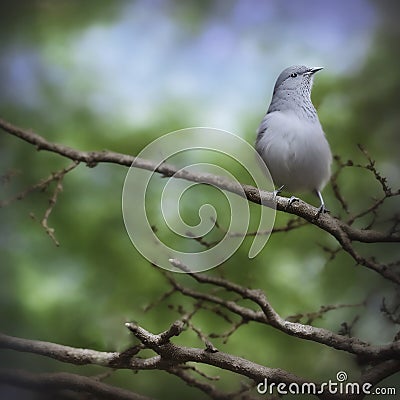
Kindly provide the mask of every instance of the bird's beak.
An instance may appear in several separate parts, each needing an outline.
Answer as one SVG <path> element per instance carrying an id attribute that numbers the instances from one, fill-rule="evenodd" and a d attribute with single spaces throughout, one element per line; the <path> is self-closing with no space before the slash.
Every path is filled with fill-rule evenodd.
<path id="1" fill-rule="evenodd" d="M 315 68 L 310 68 L 306 73 L 306 74 L 311 75 L 312 75 L 317 72 L 323 69 L 323 67 L 313 67 Z"/>

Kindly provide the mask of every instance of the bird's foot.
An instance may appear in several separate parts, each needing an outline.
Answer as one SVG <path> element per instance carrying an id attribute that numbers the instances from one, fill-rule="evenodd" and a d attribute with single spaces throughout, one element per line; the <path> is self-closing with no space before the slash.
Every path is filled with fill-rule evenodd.
<path id="1" fill-rule="evenodd" d="M 316 215 L 316 219 L 317 218 L 322 214 L 327 213 L 329 213 L 329 211 L 325 206 L 325 205 L 321 192 L 319 190 L 315 190 L 316 193 L 320 200 L 321 204 Z"/>
<path id="2" fill-rule="evenodd" d="M 323 205 L 322 203 L 318 209 L 318 211 L 316 217 L 317 217 L 321 214 L 327 213 L 331 212 L 325 207 L 324 203 Z"/>
<path id="3" fill-rule="evenodd" d="M 288 201 L 288 206 L 293 205 L 291 204 L 297 201 L 299 201 L 301 200 L 297 197 L 293 196 L 291 196 Z"/>
<path id="4" fill-rule="evenodd" d="M 283 184 L 282 186 L 278 188 L 273 191 L 273 201 L 276 202 L 276 198 L 278 194 L 279 195 L 282 191 L 282 190 L 284 187 L 284 186 Z"/>

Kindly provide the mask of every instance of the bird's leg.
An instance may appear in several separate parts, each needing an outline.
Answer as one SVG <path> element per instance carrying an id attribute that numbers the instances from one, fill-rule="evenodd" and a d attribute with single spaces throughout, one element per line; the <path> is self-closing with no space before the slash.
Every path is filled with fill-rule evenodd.
<path id="1" fill-rule="evenodd" d="M 273 191 L 273 201 L 276 202 L 276 199 L 277 195 L 281 193 L 284 187 L 284 185 L 282 185 L 282 186 L 278 188 Z"/>
<path id="2" fill-rule="evenodd" d="M 319 190 L 315 190 L 316 193 L 319 198 L 319 199 L 321 203 L 319 208 L 318 211 L 317 215 L 321 214 L 322 213 L 329 213 L 329 211 L 325 206 L 325 205 L 321 192 Z"/>

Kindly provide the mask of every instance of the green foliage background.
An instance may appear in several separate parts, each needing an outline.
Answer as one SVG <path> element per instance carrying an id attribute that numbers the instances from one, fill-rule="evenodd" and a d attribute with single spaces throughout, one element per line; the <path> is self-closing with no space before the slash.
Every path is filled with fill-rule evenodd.
<path id="1" fill-rule="evenodd" d="M 180 304 L 190 311 L 192 302 L 176 294 L 145 313 L 144 309 L 169 289 L 162 275 L 137 253 L 126 234 L 121 214 L 121 192 L 127 169 L 113 165 L 99 165 L 92 169 L 81 165 L 64 179 L 64 189 L 49 220 L 62 246 L 56 248 L 37 222 L 29 218 L 30 212 L 40 219 L 46 209 L 53 187 L 1 209 L 0 252 L 0 323 L 2 332 L 12 335 L 99 350 L 124 350 L 133 340 L 122 324 L 126 321 L 135 320 L 150 331 L 159 333 L 180 316 L 169 308 L 169 304 Z M 155 102 L 153 111 L 157 118 L 147 118 L 146 123 L 132 129 L 132 123 L 116 110 L 105 110 L 103 115 L 89 106 L 96 89 L 96 76 L 90 78 L 90 71 L 75 70 L 67 45 L 74 37 L 76 41 L 88 27 L 106 27 L 115 23 L 127 2 L 88 1 L 84 3 L 71 1 L 33 1 L 29 2 L 2 2 L 0 16 L 0 71 L 5 69 L 11 53 L 23 50 L 31 59 L 27 65 L 33 68 L 37 97 L 34 102 L 27 101 L 22 94 L 29 90 L 25 81 L 14 87 L 0 75 L 0 116 L 19 126 L 32 129 L 48 139 L 84 150 L 108 149 L 136 155 L 147 144 L 162 134 L 195 124 L 197 104 L 191 104 L 191 98 L 171 100 L 165 90 L 160 92 L 161 101 Z M 391 341 L 397 329 L 378 312 L 383 296 L 390 301 L 394 294 L 394 288 L 373 272 L 358 266 L 346 254 L 340 253 L 330 262 L 323 246 L 334 249 L 337 245 L 333 239 L 313 226 L 306 226 L 292 232 L 273 234 L 263 252 L 252 261 L 247 258 L 248 242 L 221 267 L 209 272 L 266 292 L 272 304 L 282 316 L 318 310 L 321 305 L 365 303 L 362 307 L 340 309 L 327 314 L 315 324 L 338 332 L 343 322 L 351 323 L 356 316 L 360 317 L 352 332 L 364 339 L 380 343 Z M 366 57 L 339 75 L 326 71 L 317 78 L 313 98 L 334 153 L 344 160 L 366 163 L 356 144 L 361 143 L 377 161 L 377 166 L 395 188 L 399 186 L 398 153 L 400 70 L 399 59 L 396 54 L 400 34 L 396 18 L 400 15 L 395 1 L 372 2 L 377 22 Z M 274 368 L 282 368 L 315 380 L 331 379 L 340 370 L 345 370 L 356 381 L 359 368 L 354 358 L 313 343 L 286 336 L 267 327 L 249 324 L 242 327 L 224 345 L 220 339 L 213 343 L 220 349 Z M 41 152 L 15 138 L 2 134 L 0 138 L 0 163 L 3 176 L 15 173 L 11 180 L 3 179 L 0 196 L 4 200 L 68 164 L 66 159 Z M 158 371 L 140 372 L 118 371 L 107 381 L 150 396 L 173 399 L 191 392 L 191 398 L 205 398 L 201 394 L 185 386 L 176 378 Z M 207 21 L 216 12 L 213 2 L 161 2 L 173 24 L 178 24 L 189 40 L 207 29 Z M 340 187 L 353 213 L 365 208 L 381 195 L 379 186 L 368 171 L 356 167 L 345 169 L 339 178 Z M 67 366 L 44 358 L 1 351 L 1 365 L 29 368 L 36 371 L 77 371 L 86 374 L 101 373 L 101 368 Z M 255 106 L 255 111 L 241 116 L 238 129 L 249 143 L 254 141 L 254 132 L 264 112 L 265 103 Z M 216 316 L 201 310 L 193 320 L 205 333 L 226 331 L 230 325 Z M 398 258 L 398 246 L 379 244 L 359 248 L 385 262 Z M 46 75 L 46 70 L 37 67 L 37 54 L 50 65 L 58 65 L 69 77 L 65 80 Z M 239 385 L 237 377 L 203 366 L 202 370 L 228 378 L 220 385 L 231 391 Z M 328 184 L 324 194 L 333 214 L 345 217 Z M 382 211 L 382 221 L 398 212 L 400 203 L 392 198 Z M 202 346 L 193 333 L 186 332 L 175 341 L 187 345 Z M 277 226 L 285 225 L 289 217 L 278 213 Z M 198 213 L 187 205 L 184 210 L 187 219 Z M 221 210 L 224 201 L 217 196 L 211 203 Z M 266 65 L 270 49 L 264 49 Z M 182 278 L 189 285 L 195 285 L 190 279 Z M 305 201 L 315 202 L 314 198 L 305 196 Z M 205 189 L 197 195 L 209 196 Z M 113 96 L 111 91 L 100 96 Z"/>

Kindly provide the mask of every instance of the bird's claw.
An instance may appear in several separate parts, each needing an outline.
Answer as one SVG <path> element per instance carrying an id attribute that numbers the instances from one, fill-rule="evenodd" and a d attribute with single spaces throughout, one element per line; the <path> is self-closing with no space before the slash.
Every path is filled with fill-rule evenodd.
<path id="1" fill-rule="evenodd" d="M 316 218 L 318 218 L 320 214 L 329 213 L 329 211 L 325 206 L 325 205 L 321 192 L 318 190 L 315 191 L 320 200 L 321 204 L 316 215 Z"/>
<path id="2" fill-rule="evenodd" d="M 328 213 L 331 212 L 325 207 L 324 203 L 323 205 L 322 203 L 318 209 L 317 216 L 316 214 L 317 218 L 320 214 Z"/>
<path id="3" fill-rule="evenodd" d="M 288 201 L 288 206 L 292 205 L 292 203 L 293 203 L 300 200 L 298 197 L 292 196 L 291 196 Z"/>
<path id="4" fill-rule="evenodd" d="M 284 186 L 283 184 L 282 186 L 278 188 L 273 191 L 273 201 L 276 202 L 276 198 L 278 194 L 279 195 L 281 193 Z"/>

